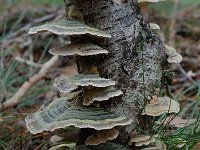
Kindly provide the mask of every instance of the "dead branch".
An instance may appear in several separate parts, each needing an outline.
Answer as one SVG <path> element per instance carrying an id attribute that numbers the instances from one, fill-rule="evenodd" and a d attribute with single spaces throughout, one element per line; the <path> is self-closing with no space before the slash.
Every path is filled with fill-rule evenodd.
<path id="1" fill-rule="evenodd" d="M 56 63 L 58 60 L 58 56 L 53 56 L 49 61 L 45 63 L 39 72 L 33 76 L 21 86 L 17 92 L 12 98 L 7 100 L 3 102 L 0 102 L 0 111 L 16 106 L 21 101 L 23 96 L 27 93 L 27 91 L 37 83 L 44 78 Z"/>

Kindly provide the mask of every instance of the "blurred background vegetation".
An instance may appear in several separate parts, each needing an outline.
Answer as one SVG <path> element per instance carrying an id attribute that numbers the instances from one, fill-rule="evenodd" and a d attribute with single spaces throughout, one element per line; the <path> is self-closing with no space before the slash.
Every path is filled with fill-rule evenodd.
<path id="1" fill-rule="evenodd" d="M 171 70 L 177 73 L 170 88 L 175 98 L 181 103 L 182 111 L 176 116 L 171 116 L 171 119 L 166 124 L 155 128 L 160 134 L 159 138 L 168 145 L 170 150 L 177 149 L 182 144 L 182 150 L 193 149 L 200 150 L 200 132 L 200 69 L 200 0 L 180 0 L 176 9 L 173 0 L 167 0 L 167 1 L 149 5 L 141 9 L 147 21 L 159 24 L 162 29 L 158 33 L 163 41 L 168 44 L 175 47 L 180 54 L 184 57 L 183 62 L 179 65 L 173 64 Z M 65 17 L 65 12 L 63 4 L 63 0 L 0 0 L 0 89 L 0 100 L 5 101 L 14 95 L 21 85 L 38 71 L 40 67 L 35 67 L 19 61 L 16 58 L 16 56 L 41 65 L 52 57 L 48 52 L 49 48 L 59 45 L 63 45 L 65 41 L 65 37 L 60 37 L 47 33 L 32 36 L 27 34 L 29 27 L 37 25 L 49 21 L 57 20 Z M 30 89 L 23 98 L 20 104 L 13 108 L 0 113 L 0 149 L 10 150 L 15 149 L 33 150 L 48 149 L 51 145 L 49 139 L 53 133 L 45 133 L 34 135 L 29 133 L 25 126 L 24 119 L 27 114 L 42 108 L 56 97 L 61 95 L 53 88 L 52 83 L 53 79 L 61 74 L 73 74 L 74 69 L 73 58 L 66 57 L 61 59 L 57 67 L 52 69 L 52 72 L 43 80 Z M 173 126 L 170 122 L 173 118 L 178 125 L 180 118 L 187 120 L 182 127 Z M 171 27 L 173 18 L 176 21 L 172 29 Z M 162 116 L 159 120 L 165 119 L 170 116 Z M 195 119 L 195 122 L 190 123 L 190 119 Z M 170 37 L 172 31 L 175 37 Z"/>

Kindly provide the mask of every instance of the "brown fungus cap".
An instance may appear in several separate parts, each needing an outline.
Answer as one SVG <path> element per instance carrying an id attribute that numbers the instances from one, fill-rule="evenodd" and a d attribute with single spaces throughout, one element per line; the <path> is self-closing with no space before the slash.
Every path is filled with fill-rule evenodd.
<path id="1" fill-rule="evenodd" d="M 84 98 L 83 105 L 89 106 L 87 105 L 89 105 L 95 101 L 99 101 L 98 102 L 102 101 L 106 101 L 110 99 L 111 98 L 119 96 L 123 94 L 124 93 L 120 90 L 115 89 L 113 86 L 108 86 L 110 87 L 101 88 L 85 89 L 84 92 Z"/>
<path id="2" fill-rule="evenodd" d="M 153 145 L 152 143 L 152 146 L 146 148 L 142 148 L 142 150 L 166 150 L 166 145 L 162 142 L 161 141 L 156 139 L 154 143 Z"/>
<path id="3" fill-rule="evenodd" d="M 156 139 L 155 138 L 159 135 L 148 136 L 150 135 L 144 135 L 134 130 L 133 130 L 130 135 L 130 140 L 129 145 L 132 145 L 134 142 L 135 146 L 139 147 L 143 146 L 148 145 L 151 143 L 154 143 Z"/>
<path id="4" fill-rule="evenodd" d="M 119 133 L 119 131 L 113 128 L 112 129 L 102 130 L 97 131 L 86 139 L 85 144 L 88 145 L 99 145 L 97 144 L 105 143 L 110 140 L 116 139 Z"/>
<path id="5" fill-rule="evenodd" d="M 143 135 L 139 134 L 137 135 L 133 137 L 132 136 L 130 142 L 133 143 L 144 141 L 148 140 L 152 137 L 148 135 Z"/>
<path id="6" fill-rule="evenodd" d="M 158 97 L 158 101 L 154 102 L 151 103 L 151 101 L 146 105 L 142 113 L 142 115 L 157 116 L 158 116 L 164 113 L 178 113 L 180 109 L 179 104 L 178 102 L 166 96 L 164 97 Z"/>
<path id="7" fill-rule="evenodd" d="M 153 137 L 150 138 L 150 139 L 138 142 L 135 143 L 135 146 L 140 147 L 145 145 L 149 145 L 151 143 L 155 142 L 155 138 Z"/>

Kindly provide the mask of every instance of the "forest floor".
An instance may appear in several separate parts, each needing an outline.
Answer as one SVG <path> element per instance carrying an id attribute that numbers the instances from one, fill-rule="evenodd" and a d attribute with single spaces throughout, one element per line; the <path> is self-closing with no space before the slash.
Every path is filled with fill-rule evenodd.
<path id="1" fill-rule="evenodd" d="M 181 112 L 176 116 L 169 116 L 165 128 L 159 129 L 163 135 L 161 139 L 173 149 L 179 145 L 183 144 L 183 150 L 189 149 L 200 150 L 200 0 L 182 0 L 178 6 L 171 2 L 165 2 L 143 7 L 142 11 L 147 21 L 159 24 L 161 30 L 156 32 L 166 44 L 176 48 L 176 49 L 183 57 L 183 61 L 179 64 L 172 64 L 171 69 L 175 74 L 172 85 L 169 87 L 177 101 L 181 104 Z M 49 21 L 57 20 L 65 17 L 65 11 L 62 5 L 62 0 L 55 1 L 55 0 L 4 0 L 0 2 L 0 93 L 0 101 L 5 101 L 13 96 L 17 92 L 21 85 L 39 71 L 43 64 L 52 57 L 48 52 L 49 48 L 64 44 L 67 39 L 65 37 L 53 35 L 49 33 L 45 33 L 36 35 L 28 35 L 28 31 L 30 27 Z M 26 115 L 44 107 L 54 99 L 60 95 L 53 86 L 53 79 L 61 74 L 68 75 L 72 75 L 77 73 L 73 57 L 63 57 L 54 66 L 45 78 L 33 86 L 25 94 L 18 105 L 13 108 L 0 113 L 0 149 L 12 150 L 15 149 L 32 150 L 48 149 L 51 145 L 49 139 L 54 134 L 45 132 L 37 135 L 32 135 L 27 129 L 25 125 L 24 119 Z M 191 123 L 192 119 L 196 121 Z"/>

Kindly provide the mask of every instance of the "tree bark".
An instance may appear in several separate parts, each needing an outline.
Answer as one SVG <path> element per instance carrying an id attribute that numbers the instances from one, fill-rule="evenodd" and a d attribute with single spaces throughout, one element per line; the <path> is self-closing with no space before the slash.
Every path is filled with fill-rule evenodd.
<path id="1" fill-rule="evenodd" d="M 156 89 L 161 87 L 162 67 L 163 61 L 165 57 L 163 42 L 151 31 L 148 23 L 143 20 L 138 4 L 136 0 L 129 0 L 124 4 L 118 4 L 111 1 L 113 0 L 74 0 L 73 3 L 77 5 L 80 11 L 82 11 L 85 23 L 95 27 L 111 34 L 113 38 L 107 39 L 102 39 L 86 36 L 82 36 L 82 41 L 89 41 L 102 47 L 108 50 L 109 54 L 106 56 L 80 57 L 77 58 L 77 62 L 79 70 L 79 73 L 84 73 L 90 66 L 96 66 L 101 77 L 110 78 L 116 81 L 117 83 L 116 87 L 124 92 L 123 98 L 114 99 L 110 105 L 112 111 L 119 114 L 124 114 L 129 118 L 133 119 L 133 123 L 129 126 L 125 127 L 120 130 L 120 135 L 118 139 L 119 143 L 127 144 L 128 138 L 131 131 L 140 121 L 141 125 L 144 121 L 139 114 L 146 102 L 148 97 L 158 94 Z M 72 2 L 65 0 L 66 8 L 67 12 L 72 4 Z M 105 105 L 101 107 L 107 107 Z"/>

